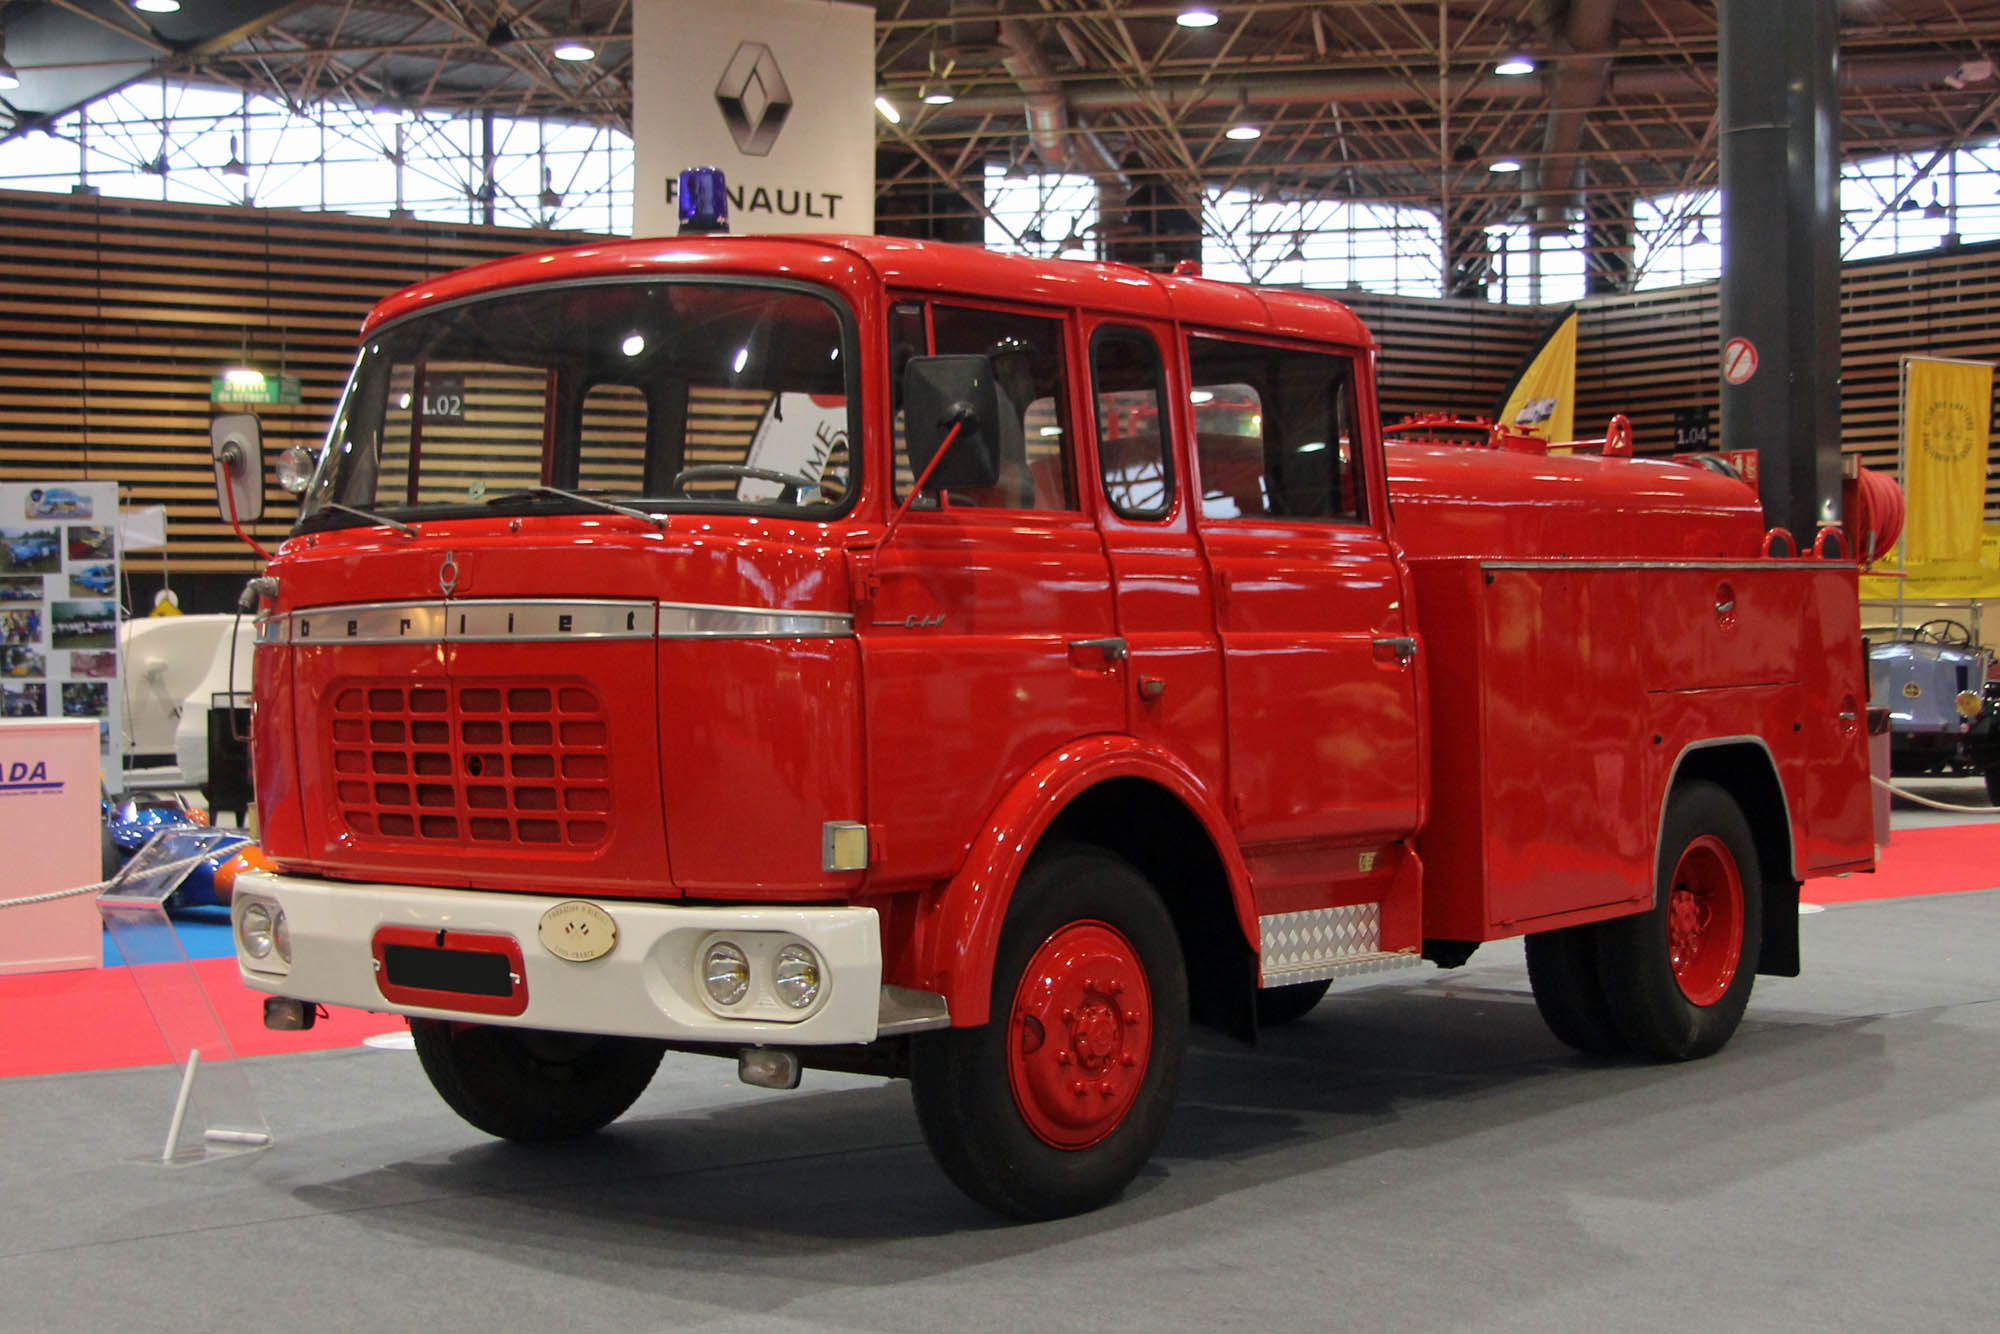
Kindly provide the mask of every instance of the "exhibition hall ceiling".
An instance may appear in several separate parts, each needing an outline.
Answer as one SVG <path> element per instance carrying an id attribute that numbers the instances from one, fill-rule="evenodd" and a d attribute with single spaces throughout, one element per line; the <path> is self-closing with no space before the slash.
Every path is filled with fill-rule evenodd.
<path id="1" fill-rule="evenodd" d="M 1181 26 L 1185 4 L 1109 0 L 877 0 L 877 87 L 902 122 L 877 115 L 879 191 L 887 198 L 972 198 L 989 164 L 1090 176 L 1108 188 L 1195 207 L 1205 191 L 1239 186 L 1265 198 L 1370 199 L 1447 212 L 1456 226 L 1555 217 L 1715 185 L 1717 12 L 1711 0 L 1325 0 L 1321 3 L 1212 3 L 1212 26 Z M 0 93 L 0 133 L 17 133 L 135 78 L 199 79 L 274 97 L 300 109 L 325 98 L 417 110 L 479 111 L 631 128 L 631 0 L 347 0 L 337 3 L 204 0 L 168 14 L 139 13 L 128 0 L 12 0 L 0 7 L 6 58 L 23 76 L 20 88 Z M 1931 152 L 2000 135 L 2000 0 L 1841 0 L 1842 151 L 1850 157 Z M 1516 54 L 1535 61 L 1532 73 L 1501 75 L 1496 66 Z M 591 48 L 592 59 L 558 59 L 556 48 L 573 40 Z"/>

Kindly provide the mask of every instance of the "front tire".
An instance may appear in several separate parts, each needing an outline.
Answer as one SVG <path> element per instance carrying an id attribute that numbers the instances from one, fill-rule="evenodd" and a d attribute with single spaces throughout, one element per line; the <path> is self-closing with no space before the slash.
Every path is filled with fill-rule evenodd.
<path id="1" fill-rule="evenodd" d="M 1070 845 L 1036 855 L 1017 887 L 1002 928 L 987 1024 L 921 1035 L 913 1042 L 911 1074 L 915 1106 L 926 1142 L 946 1175 L 971 1198 L 1003 1215 L 1030 1220 L 1073 1215 L 1106 1204 L 1136 1176 L 1160 1138 L 1172 1108 L 1188 1032 L 1188 995 L 1182 956 L 1172 919 L 1148 882 L 1126 862 L 1101 848 Z"/>
<path id="2" fill-rule="evenodd" d="M 468 1123 L 493 1136 L 514 1141 L 542 1142 L 573 1138 L 601 1129 L 626 1111 L 646 1089 L 662 1058 L 665 1045 L 653 1040 L 413 1019 L 409 1022 L 422 1068 L 443 1100 Z"/>
<path id="3" fill-rule="evenodd" d="M 1660 1060 L 1687 1060 L 1710 1055 L 1728 1041 L 1740 1022 L 1752 990 L 1762 928 L 1762 880 L 1755 846 L 1746 818 L 1728 793 L 1710 782 L 1692 782 L 1670 800 L 1659 849 L 1655 905 L 1650 911 L 1602 923 L 1598 929 L 1598 972 L 1610 1014 L 1622 1036 L 1637 1052 Z"/>

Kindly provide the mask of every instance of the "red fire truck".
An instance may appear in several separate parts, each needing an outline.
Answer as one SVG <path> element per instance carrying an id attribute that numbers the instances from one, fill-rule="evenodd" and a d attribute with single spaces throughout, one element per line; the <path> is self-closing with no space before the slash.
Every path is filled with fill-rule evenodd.
<path id="1" fill-rule="evenodd" d="M 1045 1218 L 1103 1204 L 1141 1169 L 1169 1116 L 1191 1022 L 1243 1036 L 1306 1012 L 1337 976 L 1430 960 L 1454 967 L 1481 942 L 1525 935 L 1533 995 L 1556 1035 L 1583 1051 L 1697 1058 L 1731 1037 L 1758 973 L 1795 974 L 1800 879 L 1873 865 L 1854 564 L 1769 551 L 1755 498 L 1734 478 L 1607 449 L 1383 441 L 1368 330 L 1334 300 L 1095 263 L 1045 262 L 888 238 L 692 237 L 598 243 L 494 263 L 408 288 L 375 309 L 323 451 L 294 466 L 302 516 L 259 582 L 254 763 L 263 843 L 277 870 L 238 879 L 232 912 L 242 974 L 277 1027 L 309 1024 L 315 1002 L 407 1014 L 425 1071 L 450 1107 L 491 1135 L 541 1141 L 595 1131 L 631 1106 L 668 1050 L 733 1055 L 750 1083 L 789 1088 L 806 1066 L 907 1076 L 927 1142 L 954 1183 L 1002 1213 Z M 222 449 L 253 508 L 261 470 L 253 422 Z"/>

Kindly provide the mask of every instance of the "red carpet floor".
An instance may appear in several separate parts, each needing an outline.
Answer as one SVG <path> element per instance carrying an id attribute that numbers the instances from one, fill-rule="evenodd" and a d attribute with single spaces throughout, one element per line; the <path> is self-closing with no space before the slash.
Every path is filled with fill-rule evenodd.
<path id="1" fill-rule="evenodd" d="M 146 1007 L 131 968 L 121 967 L 0 976 L 0 1077 L 170 1063 L 173 1057 Z M 238 1056 L 274 1054 L 358 1045 L 367 1036 L 406 1028 L 401 1017 L 337 1008 L 308 1031 L 272 1032 L 262 1026 L 262 995 L 241 985 L 234 959 L 202 959 L 192 962 L 213 1008 Z M 150 969 L 177 968 L 178 964 L 148 964 Z"/>
<path id="2" fill-rule="evenodd" d="M 1909 896 L 2000 888 L 2000 821 L 1975 824 L 1898 830 L 1889 846 L 1882 851 L 1875 873 L 1810 880 L 1802 887 L 1802 901 L 1822 905 Z"/>
<path id="3" fill-rule="evenodd" d="M 171 1059 L 128 967 L 0 977 L 0 1077 L 160 1064 Z M 1808 903 L 1829 904 L 2000 887 L 2000 823 L 1901 830 L 1881 858 L 1877 873 L 1807 881 L 1801 898 Z M 403 1030 L 399 1017 L 338 1008 L 305 1033 L 272 1032 L 262 1028 L 262 995 L 241 986 L 233 959 L 199 959 L 192 964 L 238 1055 L 250 1056 L 354 1046 L 370 1035 Z"/>

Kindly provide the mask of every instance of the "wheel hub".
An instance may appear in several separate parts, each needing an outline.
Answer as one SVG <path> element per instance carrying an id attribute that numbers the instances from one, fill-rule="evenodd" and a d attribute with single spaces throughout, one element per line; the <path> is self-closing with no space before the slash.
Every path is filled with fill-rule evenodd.
<path id="1" fill-rule="evenodd" d="M 1676 982 L 1689 1002 L 1702 1007 L 1722 999 L 1737 975 L 1741 959 L 1743 927 L 1743 883 L 1736 861 L 1726 844 L 1713 835 L 1703 835 L 1691 841 L 1682 853 L 1670 883 L 1666 914 L 1669 955 Z"/>
<path id="2" fill-rule="evenodd" d="M 1025 1124 L 1043 1141 L 1057 1148 L 1078 1149 L 1097 1143 L 1117 1128 L 1134 1103 L 1145 1076 L 1154 1020 L 1144 969 L 1127 937 L 1103 922 L 1071 923 L 1057 930 L 1036 950 L 1022 976 L 1009 1014 L 1008 1081 Z"/>

